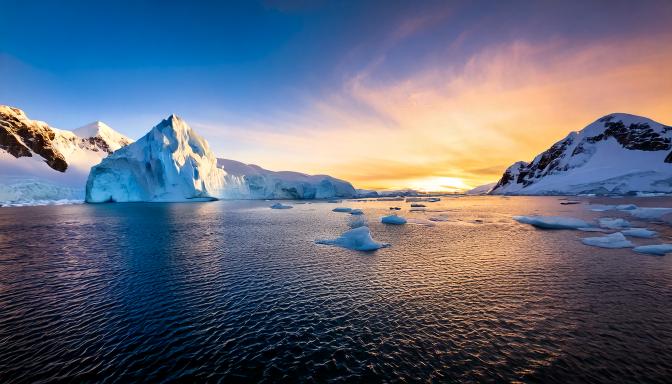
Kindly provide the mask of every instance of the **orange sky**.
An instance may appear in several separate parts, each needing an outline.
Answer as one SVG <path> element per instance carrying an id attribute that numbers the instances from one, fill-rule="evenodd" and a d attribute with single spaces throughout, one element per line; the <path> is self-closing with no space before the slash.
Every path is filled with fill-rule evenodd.
<path id="1" fill-rule="evenodd" d="M 285 116 L 277 122 L 254 123 L 254 129 L 261 134 L 249 135 L 249 127 L 195 126 L 222 140 L 229 139 L 246 143 L 244 152 L 225 155 L 275 169 L 296 169 L 311 173 L 326 173 L 349 180 L 358 188 L 394 189 L 408 187 L 430 190 L 464 189 L 497 180 L 506 167 L 517 160 L 529 160 L 571 131 L 580 129 L 603 115 L 614 112 L 623 112 L 647 116 L 662 123 L 672 124 L 672 35 L 665 34 L 643 38 L 605 40 L 579 45 L 558 39 L 539 44 L 518 41 L 486 48 L 473 55 L 464 66 L 438 65 L 382 85 L 368 80 L 385 58 L 343 81 L 341 88 L 329 95 L 312 101 L 310 109 L 298 114 Z"/>

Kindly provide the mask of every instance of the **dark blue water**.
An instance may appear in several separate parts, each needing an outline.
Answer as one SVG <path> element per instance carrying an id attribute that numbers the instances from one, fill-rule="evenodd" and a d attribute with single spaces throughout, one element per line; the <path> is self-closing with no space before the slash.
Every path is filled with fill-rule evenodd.
<path id="1" fill-rule="evenodd" d="M 289 210 L 270 210 L 267 202 L 225 202 L 178 204 L 119 204 L 0 208 L 0 383 L 45 382 L 246 382 L 267 381 L 370 382 L 423 381 L 446 382 L 669 382 L 672 375 L 672 258 L 638 255 L 627 249 L 609 250 L 583 246 L 578 239 L 591 235 L 574 231 L 541 231 L 511 221 L 512 214 L 562 214 L 592 219 L 606 214 L 586 211 L 585 205 L 561 206 L 555 198 L 448 198 L 429 207 L 430 212 L 407 213 L 408 203 L 373 202 L 343 203 L 365 210 L 374 239 L 393 245 L 370 254 L 314 244 L 315 239 L 334 237 L 347 229 L 347 214 L 330 212 L 334 204 L 304 204 Z M 403 214 L 415 218 L 443 217 L 446 221 L 433 225 L 384 226 L 377 221 L 390 205 L 404 205 Z M 662 239 L 640 243 L 668 241 L 672 233 L 668 224 L 632 223 L 660 231 Z M 672 206 L 666 199 L 635 200 L 639 205 Z"/>

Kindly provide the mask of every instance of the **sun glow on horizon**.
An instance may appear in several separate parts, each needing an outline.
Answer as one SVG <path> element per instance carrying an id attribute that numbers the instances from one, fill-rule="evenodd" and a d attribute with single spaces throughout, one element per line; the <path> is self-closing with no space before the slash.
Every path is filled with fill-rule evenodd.
<path id="1" fill-rule="evenodd" d="M 464 182 L 461 178 L 455 177 L 449 177 L 434 176 L 418 179 L 408 180 L 406 184 L 408 188 L 422 192 L 460 192 L 471 189 L 472 187 Z"/>

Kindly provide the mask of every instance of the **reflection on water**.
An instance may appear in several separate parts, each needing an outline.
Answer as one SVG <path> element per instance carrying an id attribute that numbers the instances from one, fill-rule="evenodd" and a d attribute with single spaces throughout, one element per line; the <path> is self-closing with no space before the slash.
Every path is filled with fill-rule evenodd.
<path id="1" fill-rule="evenodd" d="M 557 382 L 667 381 L 672 374 L 672 257 L 641 256 L 627 249 L 611 250 L 585 247 L 578 239 L 595 235 L 574 231 L 543 231 L 513 222 L 512 214 L 556 214 L 591 219 L 599 217 L 628 217 L 626 212 L 597 213 L 586 210 L 584 205 L 560 205 L 557 198 L 447 197 L 438 203 L 428 203 L 426 211 L 408 213 L 409 204 L 397 202 L 343 202 L 366 213 L 374 239 L 393 245 L 369 254 L 315 244 L 314 239 L 332 238 L 347 230 L 347 214 L 330 212 L 336 205 L 324 203 L 295 205 L 292 210 L 270 210 L 267 202 L 224 202 L 181 204 L 111 204 L 0 209 L 0 381 L 5 383 L 61 380 L 88 381 L 249 380 L 462 381 L 522 381 Z M 388 214 L 390 205 L 403 206 L 402 215 L 419 219 L 439 218 L 434 225 L 384 226 L 377 218 Z M 672 206 L 668 199 L 618 199 L 642 205 Z M 636 222 L 632 224 L 658 230 L 664 242 L 672 233 L 667 225 Z M 647 244 L 660 240 L 635 240 Z"/>

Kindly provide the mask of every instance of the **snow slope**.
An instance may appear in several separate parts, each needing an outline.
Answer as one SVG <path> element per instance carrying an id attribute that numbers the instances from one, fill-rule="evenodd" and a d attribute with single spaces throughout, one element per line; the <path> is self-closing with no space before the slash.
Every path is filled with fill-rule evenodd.
<path id="1" fill-rule="evenodd" d="M 498 182 L 493 182 L 487 184 L 481 185 L 474 188 L 465 192 L 466 195 L 484 195 L 488 194 L 497 183 Z"/>
<path id="2" fill-rule="evenodd" d="M 100 122 L 94 123 L 73 131 L 56 129 L 41 121 L 31 120 L 21 109 L 0 105 L 0 205 L 13 204 L 28 205 L 31 201 L 84 200 L 84 187 L 90 168 L 114 150 L 126 145 L 132 141 Z M 97 130 L 89 128 L 94 124 L 102 128 Z"/>
<path id="3" fill-rule="evenodd" d="M 544 152 L 535 157 L 530 163 L 520 161 L 515 163 L 508 168 L 490 193 L 495 194 L 516 194 L 527 195 L 560 194 L 568 195 L 585 194 L 632 194 L 637 192 L 672 193 L 672 127 L 666 126 L 644 117 L 620 113 L 616 113 L 601 118 L 578 132 L 573 132 Z"/>

